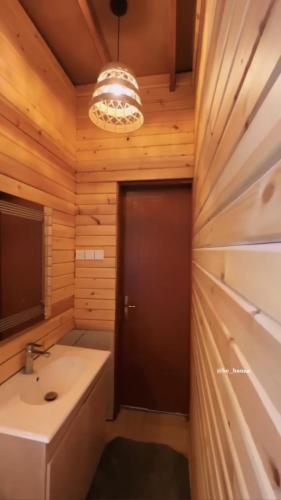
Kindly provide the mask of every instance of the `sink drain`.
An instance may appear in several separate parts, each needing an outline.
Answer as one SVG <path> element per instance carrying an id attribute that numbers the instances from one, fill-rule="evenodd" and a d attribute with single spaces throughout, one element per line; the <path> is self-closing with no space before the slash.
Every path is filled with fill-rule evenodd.
<path id="1" fill-rule="evenodd" d="M 53 400 L 57 399 L 58 395 L 56 392 L 52 391 L 51 391 L 47 393 L 46 393 L 44 397 L 45 400 L 50 402 L 51 401 L 55 401 Z"/>

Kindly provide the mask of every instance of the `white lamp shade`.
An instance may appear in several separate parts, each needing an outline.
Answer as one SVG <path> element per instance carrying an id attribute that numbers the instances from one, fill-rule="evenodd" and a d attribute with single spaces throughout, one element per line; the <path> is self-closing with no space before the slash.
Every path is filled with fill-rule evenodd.
<path id="1" fill-rule="evenodd" d="M 103 67 L 97 81 L 93 94 L 89 111 L 89 117 L 95 125 L 104 130 L 120 133 L 125 133 L 134 131 L 141 127 L 144 121 L 142 110 L 142 105 L 139 93 L 139 89 L 137 81 L 132 72 L 125 66 L 118 62 L 116 63 L 111 63 Z"/>

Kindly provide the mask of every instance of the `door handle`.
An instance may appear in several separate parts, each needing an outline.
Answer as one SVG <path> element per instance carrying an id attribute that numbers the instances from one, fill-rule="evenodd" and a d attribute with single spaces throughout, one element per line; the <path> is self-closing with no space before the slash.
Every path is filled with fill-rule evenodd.
<path id="1" fill-rule="evenodd" d="M 136 305 L 130 304 L 128 304 L 129 299 L 128 296 L 125 296 L 124 305 L 124 314 L 126 319 L 128 319 L 128 315 L 129 309 L 135 309 L 136 307 Z"/>

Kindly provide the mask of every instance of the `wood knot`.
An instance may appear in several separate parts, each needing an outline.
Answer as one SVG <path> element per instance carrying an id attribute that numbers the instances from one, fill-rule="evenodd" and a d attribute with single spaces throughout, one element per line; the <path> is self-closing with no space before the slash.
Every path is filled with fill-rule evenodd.
<path id="1" fill-rule="evenodd" d="M 269 182 L 265 188 L 262 194 L 262 199 L 263 203 L 268 203 L 271 198 L 272 198 L 275 188 L 274 184 L 270 182 Z"/>
<path id="2" fill-rule="evenodd" d="M 175 125 L 172 127 L 176 130 L 178 130 L 180 128 L 176 125 Z"/>
<path id="3" fill-rule="evenodd" d="M 93 216 L 90 217 L 95 221 L 97 225 L 100 225 L 100 221 L 97 217 Z"/>
<path id="4" fill-rule="evenodd" d="M 222 282 L 223 280 L 224 282 L 225 277 L 225 273 L 226 272 L 222 271 L 220 277 Z"/>
<path id="5" fill-rule="evenodd" d="M 270 458 L 269 461 L 271 468 L 274 481 L 276 485 L 277 485 L 279 489 L 281 484 L 280 474 L 279 470 L 277 468 Z"/>

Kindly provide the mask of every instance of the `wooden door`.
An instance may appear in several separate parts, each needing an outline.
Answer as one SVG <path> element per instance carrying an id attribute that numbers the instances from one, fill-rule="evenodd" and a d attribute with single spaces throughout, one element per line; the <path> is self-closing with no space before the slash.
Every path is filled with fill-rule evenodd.
<path id="1" fill-rule="evenodd" d="M 118 391 L 120 404 L 160 411 L 188 413 L 189 391 L 189 346 L 191 278 L 190 271 L 191 249 L 191 187 L 187 185 L 173 186 L 163 186 L 126 188 L 121 191 L 120 236 L 120 288 L 119 325 Z"/>

